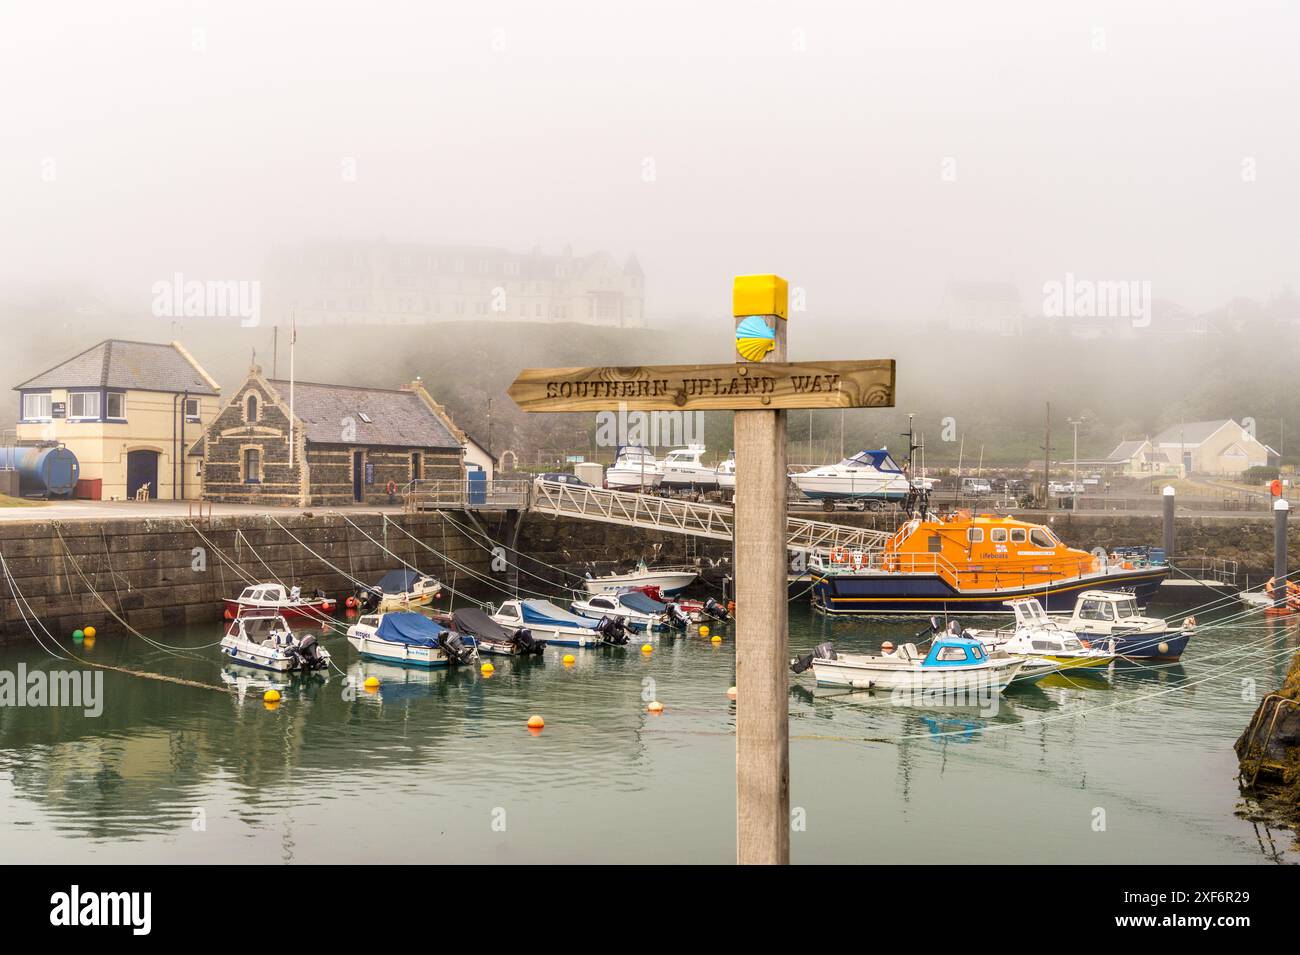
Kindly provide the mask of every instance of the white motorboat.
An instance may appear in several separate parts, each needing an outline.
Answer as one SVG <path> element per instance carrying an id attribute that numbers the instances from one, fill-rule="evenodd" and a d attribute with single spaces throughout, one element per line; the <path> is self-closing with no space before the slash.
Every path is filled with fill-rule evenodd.
<path id="1" fill-rule="evenodd" d="M 912 487 L 904 471 L 894 461 L 886 449 L 864 450 L 838 463 L 790 474 L 790 479 L 805 497 L 829 502 L 839 500 L 861 500 L 883 506 L 889 502 L 900 502 L 906 499 Z"/>
<path id="2" fill-rule="evenodd" d="M 993 630 L 969 629 L 960 632 L 965 636 L 980 641 L 990 653 L 1000 649 L 1009 654 L 1040 658 L 1056 664 L 1062 669 L 1089 668 L 1105 668 L 1116 658 L 1113 649 L 1103 649 L 1087 645 L 1072 631 L 1065 628 L 1046 614 L 1037 598 L 1023 598 L 1005 602 L 1014 610 L 1015 626 Z"/>
<path id="3" fill-rule="evenodd" d="M 313 671 L 328 668 L 331 658 L 329 652 L 320 645 L 315 634 L 309 633 L 298 635 L 293 633 L 283 615 L 274 612 L 253 610 L 242 613 L 227 624 L 225 633 L 219 644 L 221 652 L 231 663 L 281 673 Z"/>
<path id="4" fill-rule="evenodd" d="M 1171 626 L 1164 618 L 1142 616 L 1135 594 L 1122 592 L 1091 590 L 1081 594 L 1071 616 L 1051 615 L 1051 619 L 1073 632 L 1079 639 L 1095 646 L 1104 646 L 1124 659 L 1174 661 L 1180 658 L 1195 631 L 1196 621 L 1192 615 L 1184 619 L 1181 626 Z"/>
<path id="5" fill-rule="evenodd" d="M 621 622 L 613 618 L 599 618 L 573 613 L 546 600 L 535 599 L 505 601 L 499 610 L 491 615 L 491 619 L 507 629 L 525 628 L 536 638 L 545 640 L 547 644 L 566 646 L 589 647 L 604 645 L 625 645 L 628 641 L 626 630 Z"/>
<path id="6" fill-rule="evenodd" d="M 463 638 L 470 640 L 481 655 L 508 656 L 522 657 L 532 655 L 542 656 L 547 641 L 534 638 L 530 630 L 526 628 L 505 628 L 480 609 L 470 607 L 458 609 L 449 615 L 450 622 Z"/>
<path id="7" fill-rule="evenodd" d="M 452 630 L 418 612 L 396 611 L 364 615 L 348 629 L 347 640 L 358 652 L 368 658 L 411 666 L 438 667 L 467 663 L 475 656 L 474 648 L 468 645 Z"/>
<path id="8" fill-rule="evenodd" d="M 829 643 L 819 645 L 814 652 L 791 664 L 791 670 L 800 674 L 811 667 L 818 685 L 871 689 L 957 692 L 1004 691 L 1024 665 L 1026 658 L 1002 653 L 989 653 L 979 641 L 959 636 L 941 635 L 932 640 L 929 653 L 922 655 L 913 643 L 905 643 L 892 652 L 875 655 L 837 653 Z"/>
<path id="9" fill-rule="evenodd" d="M 692 445 L 686 448 L 672 450 L 663 458 L 661 486 L 666 488 L 708 490 L 716 489 L 719 485 L 716 469 L 702 463 L 707 449 L 702 445 Z"/>
<path id="10" fill-rule="evenodd" d="M 618 449 L 615 461 L 605 472 L 605 486 L 611 490 L 653 490 L 659 486 L 663 478 L 661 466 L 649 449 L 639 446 L 623 446 Z"/>
<path id="11" fill-rule="evenodd" d="M 225 620 L 233 620 L 242 613 L 255 612 L 278 613 L 287 620 L 310 619 L 325 621 L 331 617 L 337 608 L 337 602 L 320 592 L 310 596 L 303 596 L 298 586 L 287 588 L 279 582 L 255 584 L 245 588 L 237 598 L 226 598 L 222 601 Z"/>
<path id="12" fill-rule="evenodd" d="M 634 632 L 666 630 L 685 630 L 690 620 L 689 615 L 675 604 L 661 602 L 640 591 L 597 594 L 584 600 L 571 603 L 570 608 L 576 613 L 598 619 L 603 616 L 616 618 L 623 622 L 626 628 Z"/>
<path id="13" fill-rule="evenodd" d="M 436 578 L 408 568 L 404 568 L 387 572 L 376 585 L 364 589 L 358 593 L 358 600 L 363 610 L 370 612 L 383 612 L 409 610 L 430 604 L 441 594 L 441 584 Z"/>
<path id="14" fill-rule="evenodd" d="M 717 484 L 720 490 L 735 492 L 735 459 L 733 450 L 727 458 L 719 464 L 716 470 L 716 476 Z"/>
<path id="15" fill-rule="evenodd" d="M 590 594 L 609 593 L 617 593 L 636 587 L 652 586 L 657 588 L 661 594 L 668 595 L 684 589 L 697 579 L 699 575 L 695 569 L 687 567 L 662 567 L 650 568 L 642 560 L 632 572 L 620 574 L 611 574 L 598 577 L 588 576 L 584 581 L 585 588 Z"/>

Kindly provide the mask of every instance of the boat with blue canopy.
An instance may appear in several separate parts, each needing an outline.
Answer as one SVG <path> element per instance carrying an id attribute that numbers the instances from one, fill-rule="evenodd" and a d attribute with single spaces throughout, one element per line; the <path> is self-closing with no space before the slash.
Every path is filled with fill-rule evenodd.
<path id="1" fill-rule="evenodd" d="M 368 612 L 378 611 L 405 610 L 428 605 L 439 596 L 441 589 L 440 581 L 409 567 L 388 571 L 375 585 L 361 589 L 356 596 L 362 609 Z"/>
<path id="2" fill-rule="evenodd" d="M 491 619 L 507 628 L 526 628 L 536 637 L 544 640 L 549 644 L 583 647 L 626 644 L 628 640 L 626 629 L 619 620 L 611 617 L 598 618 L 571 612 L 549 601 L 540 599 L 507 600 L 497 612 L 491 615 Z"/>
<path id="3" fill-rule="evenodd" d="M 912 488 L 905 472 L 893 459 L 886 448 L 864 450 L 836 464 L 823 466 L 790 475 L 790 479 L 803 494 L 810 499 L 826 501 L 847 500 L 864 500 L 882 505 L 888 502 L 901 502 L 907 498 Z"/>
<path id="4" fill-rule="evenodd" d="M 358 652 L 369 658 L 421 667 L 438 667 L 467 663 L 476 655 L 474 649 L 455 632 L 418 612 L 396 611 L 364 615 L 348 629 L 347 639 Z"/>
<path id="5" fill-rule="evenodd" d="M 626 628 L 634 632 L 672 630 L 684 630 L 690 621 L 688 616 L 676 603 L 659 601 L 641 591 L 631 591 L 622 593 L 594 595 L 570 605 L 573 612 L 592 617 L 610 616 L 619 619 Z"/>

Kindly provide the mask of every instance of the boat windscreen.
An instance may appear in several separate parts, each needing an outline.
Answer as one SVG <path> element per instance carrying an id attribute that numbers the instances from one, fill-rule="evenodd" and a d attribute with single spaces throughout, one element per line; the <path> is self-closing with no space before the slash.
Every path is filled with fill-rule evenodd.
<path id="1" fill-rule="evenodd" d="M 902 473 L 902 470 L 892 458 L 888 451 L 884 449 L 864 450 L 841 463 L 846 466 L 869 467 L 886 472 Z"/>
<path id="2" fill-rule="evenodd" d="M 660 614 L 666 611 L 667 605 L 655 600 L 646 594 L 641 592 L 634 591 L 619 595 L 619 601 L 623 606 L 635 611 L 650 614 Z"/>

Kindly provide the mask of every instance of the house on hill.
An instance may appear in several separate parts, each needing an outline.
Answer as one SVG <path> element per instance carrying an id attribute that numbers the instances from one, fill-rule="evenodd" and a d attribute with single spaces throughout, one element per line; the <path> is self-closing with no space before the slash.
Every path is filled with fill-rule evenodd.
<path id="1" fill-rule="evenodd" d="M 16 440 L 23 445 L 62 444 L 76 455 L 79 465 L 79 495 L 117 500 L 133 498 L 140 492 L 153 499 L 197 498 L 202 488 L 198 462 L 184 452 L 216 417 L 220 401 L 220 387 L 178 342 L 157 343 L 107 339 L 14 387 L 21 395 Z"/>
<path id="2" fill-rule="evenodd" d="M 1270 448 L 1260 442 L 1245 427 L 1230 419 L 1219 419 L 1209 421 L 1187 422 L 1171 426 L 1158 434 L 1151 442 L 1154 451 L 1166 453 L 1171 461 L 1180 463 L 1183 473 L 1196 473 L 1221 476 L 1238 476 L 1250 467 L 1266 465 L 1270 462 Z"/>
<path id="3" fill-rule="evenodd" d="M 413 480 L 464 480 L 464 435 L 418 380 L 395 390 L 267 379 L 255 366 L 206 429 L 203 446 L 204 495 L 207 500 L 293 506 L 333 506 L 357 503 L 387 504 L 392 488 L 402 493 Z"/>

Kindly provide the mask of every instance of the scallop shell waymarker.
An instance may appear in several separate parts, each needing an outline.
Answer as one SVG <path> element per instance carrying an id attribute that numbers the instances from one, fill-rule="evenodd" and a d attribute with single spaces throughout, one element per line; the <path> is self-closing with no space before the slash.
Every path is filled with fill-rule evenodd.
<path id="1" fill-rule="evenodd" d="M 759 361 L 774 348 L 774 331 L 764 318 L 757 316 L 751 316 L 741 321 L 736 327 L 735 332 L 737 353 L 748 361 Z"/>

